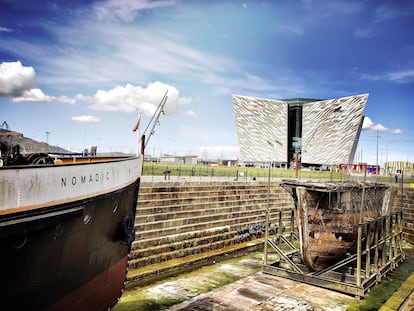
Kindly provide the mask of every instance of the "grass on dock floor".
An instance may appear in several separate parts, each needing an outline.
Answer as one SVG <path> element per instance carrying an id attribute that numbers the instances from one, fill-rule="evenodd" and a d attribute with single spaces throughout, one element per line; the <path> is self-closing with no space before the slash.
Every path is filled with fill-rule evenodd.
<path id="1" fill-rule="evenodd" d="M 347 311 L 370 311 L 374 310 L 387 311 L 397 311 L 404 301 L 413 290 L 414 288 L 414 246 L 405 242 L 404 247 L 405 259 L 396 269 L 392 271 L 377 285 L 372 288 L 369 293 L 367 293 L 364 299 L 357 303 L 353 303 L 348 306 Z"/>

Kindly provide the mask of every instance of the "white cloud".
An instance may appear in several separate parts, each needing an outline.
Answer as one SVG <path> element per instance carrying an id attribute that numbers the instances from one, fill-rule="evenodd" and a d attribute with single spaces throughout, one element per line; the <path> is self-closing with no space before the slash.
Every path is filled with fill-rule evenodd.
<path id="1" fill-rule="evenodd" d="M 279 25 L 278 30 L 279 31 L 283 33 L 293 34 L 298 35 L 303 35 L 305 31 L 304 30 L 301 26 L 294 24 L 288 25 L 290 24 L 281 24 L 283 25 Z"/>
<path id="2" fill-rule="evenodd" d="M 354 32 L 354 36 L 358 38 L 367 38 L 373 36 L 371 28 L 366 28 L 364 29 L 356 29 Z"/>
<path id="3" fill-rule="evenodd" d="M 17 41 L 13 46 L 14 50 L 30 50 L 33 58 L 40 61 L 39 65 L 42 69 L 42 83 L 54 88 L 62 86 L 66 88 L 69 84 L 74 88 L 96 88 L 99 84 L 101 90 L 108 90 L 121 81 L 151 81 L 151 77 L 158 75 L 172 77 L 180 81 L 184 80 L 197 81 L 201 84 L 206 84 L 214 87 L 216 91 L 224 90 L 226 94 L 231 94 L 232 86 L 243 83 L 243 89 L 248 86 L 250 90 L 254 88 L 250 82 L 239 78 L 245 74 L 244 65 L 236 62 L 238 60 L 218 54 L 206 52 L 186 43 L 184 36 L 164 29 L 137 27 L 131 24 L 116 23 L 112 20 L 107 20 L 105 26 L 93 19 L 86 20 L 78 19 L 73 27 L 62 26 L 54 29 L 56 37 L 61 40 L 59 49 L 51 50 L 47 53 L 54 53 L 49 57 L 44 55 L 45 51 L 43 47 L 30 42 Z M 105 14 L 109 14 L 111 5 L 120 6 L 117 1 L 101 3 L 105 10 Z M 273 90 L 277 84 L 282 89 L 293 84 L 291 80 L 282 86 L 278 83 L 271 83 Z M 143 2 L 149 5 L 160 5 L 159 1 Z M 92 48 L 86 48 L 81 42 L 88 42 L 87 46 Z M 123 107 L 130 112 L 132 107 Z M 262 84 L 254 84 L 258 86 L 262 89 Z M 293 78 L 298 79 L 296 74 Z"/>
<path id="4" fill-rule="evenodd" d="M 75 98 L 71 98 L 66 96 L 61 96 L 55 99 L 59 100 L 57 101 L 67 104 L 74 105 L 76 103 L 76 99 Z"/>
<path id="5" fill-rule="evenodd" d="M 5 27 L 0 27 L 0 32 L 12 32 L 15 30 Z"/>
<path id="6" fill-rule="evenodd" d="M 191 103 L 192 101 L 193 100 L 189 97 L 180 97 L 178 101 L 178 104 L 183 105 L 187 105 Z"/>
<path id="7" fill-rule="evenodd" d="M 403 131 L 401 129 L 397 128 L 397 129 L 390 130 L 390 133 L 393 134 L 403 134 Z"/>
<path id="8" fill-rule="evenodd" d="M 220 77 L 230 77 L 234 72 L 239 73 L 243 69 L 232 58 L 214 53 L 210 53 L 196 48 L 185 41 L 185 35 L 156 27 L 147 28 L 134 25 L 107 21 L 105 26 L 93 19 L 81 19 L 73 21 L 73 25 L 57 27 L 53 29 L 55 37 L 61 40 L 58 48 L 48 50 L 46 56 L 44 46 L 32 42 L 18 41 L 12 46 L 13 51 L 24 50 L 30 50 L 32 58 L 39 61 L 39 65 L 42 69 L 42 83 L 53 87 L 68 86 L 86 88 L 101 85 L 101 89 L 110 88 L 120 81 L 139 81 L 143 83 L 151 81 L 152 77 L 158 75 L 172 77 L 177 80 L 185 80 L 198 81 L 212 85 L 216 85 Z M 84 42 L 88 42 L 86 49 Z"/>
<path id="9" fill-rule="evenodd" d="M 367 129 L 367 130 L 371 128 L 373 125 L 373 124 L 372 120 L 368 117 L 366 116 L 364 119 L 362 129 Z"/>
<path id="10" fill-rule="evenodd" d="M 77 123 L 83 124 L 98 123 L 100 122 L 100 119 L 97 117 L 90 115 L 80 115 L 82 116 L 77 116 L 71 117 L 71 121 Z"/>
<path id="11" fill-rule="evenodd" d="M 196 117 L 197 116 L 195 112 L 192 110 L 187 110 L 185 113 L 186 115 L 192 117 Z"/>
<path id="12" fill-rule="evenodd" d="M 380 6 L 376 8 L 374 14 L 375 14 L 375 18 L 374 22 L 378 23 L 397 18 L 404 13 L 400 13 L 405 11 L 402 10 L 402 11 L 395 8 L 394 6 L 390 5 L 380 5 Z"/>
<path id="13" fill-rule="evenodd" d="M 17 97 L 13 97 L 12 100 L 14 102 L 46 102 L 48 103 L 52 101 L 53 97 L 51 97 L 43 93 L 43 91 L 37 88 L 34 88 L 29 90 L 25 90 L 22 95 Z"/>
<path id="14" fill-rule="evenodd" d="M 362 78 L 367 80 L 378 81 L 382 80 L 387 81 L 391 81 L 397 83 L 408 83 L 414 80 L 414 69 L 408 69 L 406 70 L 396 71 L 392 71 L 374 75 L 375 74 L 364 74 L 363 73 Z"/>
<path id="15" fill-rule="evenodd" d="M 21 62 L 17 61 L 18 62 L 2 62 L 0 65 L 0 97 L 8 97 L 21 96 L 24 92 L 32 89 L 35 85 L 35 70 L 31 67 L 23 66 Z"/>
<path id="16" fill-rule="evenodd" d="M 171 6 L 175 5 L 175 0 L 160 0 L 156 1 L 150 0 L 142 0 L 138 1 L 134 0 L 126 0 L 122 1 L 114 0 L 106 0 L 108 1 L 99 2 L 95 5 L 94 10 L 98 20 L 120 20 L 125 22 L 129 22 L 135 19 L 138 15 L 141 10 L 153 9 L 158 8 Z"/>
<path id="17" fill-rule="evenodd" d="M 93 98 L 91 96 L 87 96 L 82 94 L 76 94 L 74 98 L 76 102 L 77 101 L 82 101 L 86 102 L 91 103 L 93 102 Z"/>
<path id="18" fill-rule="evenodd" d="M 402 130 L 398 129 L 389 129 L 385 127 L 381 124 L 375 124 L 370 118 L 366 116 L 364 119 L 363 125 L 362 128 L 363 130 L 370 131 L 385 132 L 393 134 L 402 134 L 403 132 Z"/>
<path id="19" fill-rule="evenodd" d="M 382 125 L 380 124 L 374 124 L 374 123 L 369 117 L 365 117 L 364 120 L 362 128 L 363 130 L 372 131 L 377 131 L 384 132 L 388 130 Z"/>
<path id="20" fill-rule="evenodd" d="M 405 83 L 403 82 L 408 82 L 408 80 L 414 79 L 414 70 L 403 70 L 401 71 L 390 72 L 385 75 L 389 80 L 399 82 Z"/>
<path id="21" fill-rule="evenodd" d="M 158 106 L 167 90 L 168 90 L 166 105 L 165 105 L 164 110 L 166 114 L 170 114 L 174 113 L 176 104 L 179 99 L 179 91 L 174 87 L 157 81 L 153 83 L 148 84 L 146 88 L 139 86 L 134 86 L 130 84 L 123 86 L 118 86 L 108 91 L 102 90 L 98 90 L 92 99 L 93 103 L 88 107 L 93 110 L 112 111 L 119 111 L 130 112 L 139 111 L 149 116 L 153 114 Z"/>
<path id="22" fill-rule="evenodd" d="M 348 15 L 358 13 L 362 8 L 364 4 L 359 1 L 343 1 L 339 0 L 323 1 L 305 0 L 301 0 L 302 3 L 306 9 L 314 13 L 311 18 L 315 18 L 315 12 L 322 16 L 329 15 L 340 14 L 344 14 Z"/>

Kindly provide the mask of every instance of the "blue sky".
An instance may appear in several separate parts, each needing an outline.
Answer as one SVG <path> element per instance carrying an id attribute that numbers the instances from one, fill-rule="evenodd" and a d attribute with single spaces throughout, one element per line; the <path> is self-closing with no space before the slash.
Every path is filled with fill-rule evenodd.
<path id="1" fill-rule="evenodd" d="M 414 79 L 414 1 L 339 1 L 335 0 L 271 1 L 197 1 L 176 0 L 74 1 L 8 1 L 0 0 L 0 122 L 7 121 L 11 128 L 29 137 L 76 151 L 98 144 L 98 152 L 114 151 L 135 152 L 137 136 L 131 130 L 141 112 L 141 130 L 145 128 L 155 108 L 168 89 L 166 112 L 148 146 L 147 153 L 158 155 L 162 153 L 179 154 L 196 154 L 205 158 L 237 158 L 238 142 L 231 98 L 232 94 L 278 99 L 298 97 L 328 99 L 370 93 L 365 111 L 366 119 L 357 152 L 359 160 L 376 164 L 378 134 L 378 160 L 380 164 L 388 160 L 414 161 L 413 115 Z"/>

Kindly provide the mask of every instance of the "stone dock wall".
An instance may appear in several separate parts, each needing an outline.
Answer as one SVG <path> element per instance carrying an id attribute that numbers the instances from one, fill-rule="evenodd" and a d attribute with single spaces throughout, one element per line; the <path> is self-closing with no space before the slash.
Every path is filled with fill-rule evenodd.
<path id="1" fill-rule="evenodd" d="M 152 279 L 175 274 L 191 269 L 191 265 L 201 264 L 203 254 L 220 257 L 248 246 L 252 249 L 252 245 L 258 249 L 263 249 L 265 216 L 266 209 L 269 208 L 270 222 L 278 227 L 280 215 L 285 228 L 290 226 L 293 205 L 293 201 L 289 194 L 275 182 L 271 182 L 269 195 L 267 182 L 258 182 L 141 182 L 139 198 L 136 216 L 136 238 L 133 244 L 129 264 L 129 280 L 136 283 L 145 282 L 145 279 Z M 398 193 L 393 199 L 393 208 L 403 207 L 404 214 L 404 238 L 414 244 L 414 189 L 398 189 Z M 194 260 L 195 255 L 198 261 Z"/>
<path id="2" fill-rule="evenodd" d="M 259 237 L 264 233 L 265 211 L 268 203 L 268 184 L 264 182 L 252 183 L 225 182 L 179 183 L 141 183 L 136 218 L 137 229 L 135 242 L 132 247 L 132 255 L 130 261 L 130 269 L 138 268 L 161 262 L 222 248 L 230 245 Z M 271 218 L 274 222 L 278 216 L 277 212 L 281 210 L 287 211 L 292 209 L 293 202 L 287 192 L 280 188 L 277 183 L 271 183 L 271 189 L 269 199 L 269 206 L 271 213 Z M 284 215 L 287 224 L 289 214 Z"/>
<path id="3" fill-rule="evenodd" d="M 393 209 L 401 209 L 402 207 L 403 213 L 403 239 L 412 244 L 414 244 L 414 188 L 403 188 L 405 189 L 398 188 L 398 192 L 393 201 Z"/>
<path id="4" fill-rule="evenodd" d="M 270 220 L 275 226 L 279 225 L 279 217 L 283 222 L 283 226 L 290 226 L 293 202 L 289 194 L 275 182 L 271 182 L 269 192 L 267 182 L 233 182 L 141 182 L 135 224 L 137 228 L 135 241 L 133 242 L 129 264 L 128 282 L 133 282 L 139 284 L 186 270 L 204 264 L 213 257 L 217 259 L 242 250 L 251 251 L 258 248 L 263 249 L 265 218 L 266 209 L 269 208 Z M 276 226 L 271 229 L 276 230 Z"/>

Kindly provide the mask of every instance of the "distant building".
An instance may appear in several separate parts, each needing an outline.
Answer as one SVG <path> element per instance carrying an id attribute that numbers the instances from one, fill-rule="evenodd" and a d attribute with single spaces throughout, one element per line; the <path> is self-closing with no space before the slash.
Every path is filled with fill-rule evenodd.
<path id="1" fill-rule="evenodd" d="M 147 162 L 156 162 L 154 163 L 160 162 L 160 159 L 158 157 L 151 155 L 145 154 L 144 157 L 144 161 Z"/>
<path id="2" fill-rule="evenodd" d="M 162 155 L 160 158 L 160 162 L 163 163 L 168 163 L 183 164 L 187 164 L 196 165 L 198 156 L 196 155 L 187 155 L 183 156 L 171 155 Z"/>
<path id="3" fill-rule="evenodd" d="M 240 158 L 244 163 L 253 165 L 269 162 L 285 167 L 294 165 L 295 155 L 299 154 L 301 166 L 319 167 L 336 165 L 340 163 L 352 163 L 354 158 L 363 122 L 365 106 L 368 98 L 368 94 L 359 95 L 327 100 L 299 98 L 276 100 L 237 95 L 233 95 L 232 99 L 240 149 Z"/>
<path id="4" fill-rule="evenodd" d="M 391 162 L 385 162 L 384 165 L 385 174 L 392 175 L 396 174 L 397 173 L 402 174 L 406 177 L 413 177 L 414 175 L 414 163 L 401 161 L 393 161 Z"/>

